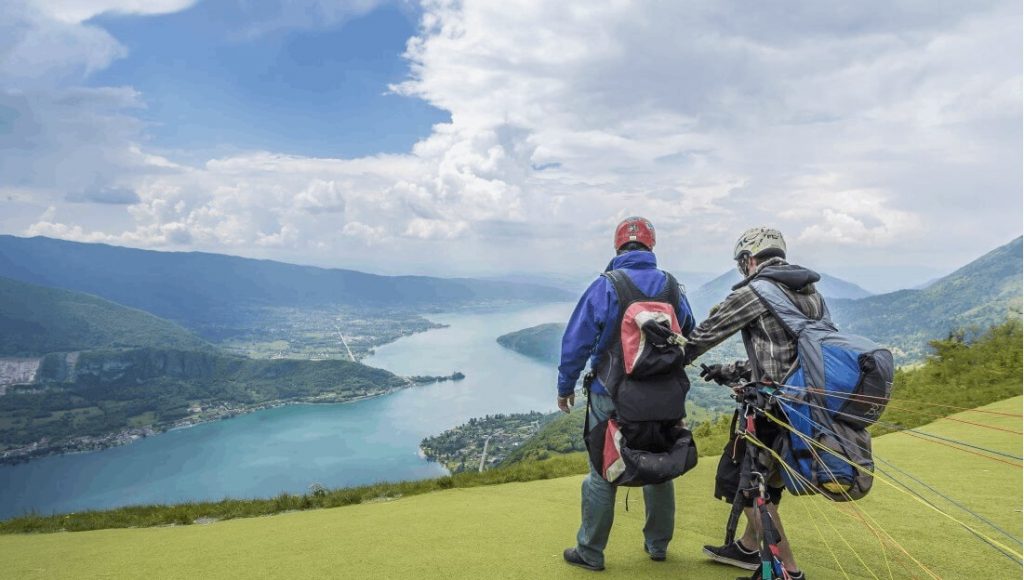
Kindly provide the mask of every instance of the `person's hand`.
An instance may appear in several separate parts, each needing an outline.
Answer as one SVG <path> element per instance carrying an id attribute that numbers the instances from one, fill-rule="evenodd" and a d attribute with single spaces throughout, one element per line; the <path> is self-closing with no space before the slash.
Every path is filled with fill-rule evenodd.
<path id="1" fill-rule="evenodd" d="M 567 413 L 570 413 L 571 409 L 574 404 L 575 396 L 575 392 L 565 397 L 558 396 L 557 401 L 557 405 L 560 411 Z"/>
<path id="2" fill-rule="evenodd" d="M 719 364 L 710 365 L 710 366 L 702 364 L 701 367 L 700 377 L 706 382 L 715 382 L 723 385 L 727 383 L 731 377 L 726 376 L 724 372 L 723 365 Z"/>

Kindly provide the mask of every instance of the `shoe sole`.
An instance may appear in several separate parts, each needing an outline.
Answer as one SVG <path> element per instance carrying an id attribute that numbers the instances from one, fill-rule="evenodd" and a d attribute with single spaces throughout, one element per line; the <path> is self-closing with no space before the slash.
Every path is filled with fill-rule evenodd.
<path id="1" fill-rule="evenodd" d="M 717 562 L 753 572 L 759 568 L 759 564 L 753 564 L 721 556 L 714 553 L 706 549 L 703 550 L 704 555 Z"/>
<path id="2" fill-rule="evenodd" d="M 603 567 L 594 567 L 588 564 L 573 562 L 568 560 L 564 560 L 567 564 L 583 569 L 596 572 L 604 571 L 606 569 Z"/>
<path id="3" fill-rule="evenodd" d="M 643 546 L 644 551 L 649 557 L 653 561 L 658 562 L 662 562 L 666 560 L 666 555 L 655 555 L 651 553 L 645 543 Z"/>
<path id="4" fill-rule="evenodd" d="M 603 566 L 599 567 L 594 566 L 589 564 L 584 561 L 579 561 L 571 560 L 565 556 L 563 552 L 563 559 L 567 564 L 581 568 L 587 570 L 597 572 L 603 571 L 605 569 Z M 577 558 L 580 555 L 576 554 Z"/>

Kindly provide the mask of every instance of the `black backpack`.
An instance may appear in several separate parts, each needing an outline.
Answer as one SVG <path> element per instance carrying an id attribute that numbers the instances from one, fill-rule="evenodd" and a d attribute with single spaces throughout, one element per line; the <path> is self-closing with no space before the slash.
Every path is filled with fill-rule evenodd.
<path id="1" fill-rule="evenodd" d="M 661 483 L 678 477 L 696 465 L 697 451 L 690 432 L 682 425 L 689 382 L 684 370 L 682 348 L 685 343 L 676 314 L 681 295 L 679 285 L 671 274 L 666 273 L 665 289 L 651 298 L 639 290 L 624 271 L 614 270 L 603 274 L 613 284 L 620 307 L 617 325 L 619 331 L 605 355 L 585 382 L 588 398 L 585 439 L 592 465 L 610 483 L 623 486 L 638 486 Z M 590 427 L 589 384 L 595 374 L 600 379 L 616 406 L 616 412 L 607 420 Z"/>

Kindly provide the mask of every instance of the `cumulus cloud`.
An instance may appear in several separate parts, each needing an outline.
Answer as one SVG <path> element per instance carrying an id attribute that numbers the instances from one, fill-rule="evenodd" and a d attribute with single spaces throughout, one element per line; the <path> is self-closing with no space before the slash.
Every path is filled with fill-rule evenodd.
<path id="1" fill-rule="evenodd" d="M 935 246 L 939 236 L 958 235 L 966 258 L 1021 233 L 1021 6 L 1013 1 L 864 1 L 838 11 L 811 1 L 786 6 L 668 3 L 425 0 L 419 33 L 407 43 L 410 77 L 389 90 L 448 110 L 452 121 L 438 125 L 407 154 L 326 160 L 249 151 L 189 166 L 149 151 L 131 111 L 141 99 L 127 88 L 108 88 L 105 93 L 78 93 L 82 105 L 52 96 L 38 101 L 21 93 L 0 93 L 0 105 L 35 123 L 35 135 L 73 135 L 0 166 L 10 188 L 36 187 L 86 199 L 91 191 L 133 191 L 139 200 L 125 208 L 132 225 L 119 231 L 83 228 L 71 218 L 41 217 L 25 231 L 141 245 L 197 247 L 350 264 L 362 246 L 387 250 L 394 268 L 420 270 L 443 252 L 468 269 L 541 267 L 583 269 L 604 262 L 610 228 L 625 215 L 648 214 L 658 227 L 665 251 L 686 257 L 692 269 L 719 269 L 737 232 L 752 225 L 772 224 L 787 232 L 798 252 L 820 262 L 849 255 L 850 245 L 866 245 L 892 254 Z M 372 0 L 348 5 L 296 0 L 273 8 L 335 21 L 374 9 Z M 94 61 L 65 57 L 80 72 L 104 66 L 122 50 L 85 24 L 61 46 L 96 42 Z M 112 10 L 140 10 L 135 2 L 68 2 L 65 22 Z M 59 179 L 41 168 L 88 149 Z M 103 135 L 98 146 L 88 147 L 74 135 Z M 980 190 L 992 200 L 987 208 L 975 203 Z M 188 5 L 168 0 L 153 10 Z M 27 129 L 17 133 L 20 143 L 31 143 Z"/>

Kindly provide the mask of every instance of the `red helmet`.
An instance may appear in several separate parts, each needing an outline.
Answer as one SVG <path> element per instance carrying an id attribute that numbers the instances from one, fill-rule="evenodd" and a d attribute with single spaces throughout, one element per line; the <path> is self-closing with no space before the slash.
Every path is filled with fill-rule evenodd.
<path id="1" fill-rule="evenodd" d="M 614 241 L 616 251 L 629 242 L 637 242 L 646 246 L 649 250 L 653 250 L 656 242 L 655 229 L 649 220 L 641 217 L 633 216 L 625 219 L 616 227 Z"/>

